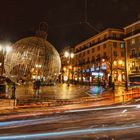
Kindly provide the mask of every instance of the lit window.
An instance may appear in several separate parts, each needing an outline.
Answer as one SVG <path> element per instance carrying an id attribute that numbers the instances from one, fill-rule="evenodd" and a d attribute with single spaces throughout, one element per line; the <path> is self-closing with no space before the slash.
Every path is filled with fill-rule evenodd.
<path id="1" fill-rule="evenodd" d="M 92 48 L 92 54 L 94 52 L 94 48 Z"/>
<path id="2" fill-rule="evenodd" d="M 116 66 L 117 65 L 117 61 L 114 61 L 114 65 Z"/>
<path id="3" fill-rule="evenodd" d="M 132 67 L 135 67 L 135 61 L 132 62 Z"/>
<path id="4" fill-rule="evenodd" d="M 132 39 L 132 44 L 135 44 L 135 39 Z"/>
<path id="5" fill-rule="evenodd" d="M 103 48 L 106 49 L 106 44 L 103 44 Z"/>
<path id="6" fill-rule="evenodd" d="M 113 45 L 116 49 L 117 45 L 117 42 L 113 42 Z"/>

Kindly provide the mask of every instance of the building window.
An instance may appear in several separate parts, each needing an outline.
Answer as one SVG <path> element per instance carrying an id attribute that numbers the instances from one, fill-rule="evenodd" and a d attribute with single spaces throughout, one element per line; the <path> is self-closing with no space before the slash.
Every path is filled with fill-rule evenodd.
<path id="1" fill-rule="evenodd" d="M 103 48 L 106 49 L 106 44 L 103 44 Z"/>
<path id="2" fill-rule="evenodd" d="M 92 42 L 90 42 L 90 47 L 92 47 Z"/>
<path id="3" fill-rule="evenodd" d="M 125 48 L 125 43 L 123 42 L 120 43 L 120 48 L 123 49 Z"/>
<path id="4" fill-rule="evenodd" d="M 106 33 L 104 36 L 104 39 L 108 38 L 107 37 Z"/>
<path id="5" fill-rule="evenodd" d="M 132 49 L 131 51 L 131 55 L 134 56 L 135 56 L 136 52 L 135 53 L 135 49 Z"/>
<path id="6" fill-rule="evenodd" d="M 86 49 L 87 48 L 85 44 L 83 48 L 84 49 Z"/>
<path id="7" fill-rule="evenodd" d="M 100 61 L 100 54 L 98 54 L 97 57 L 97 61 Z"/>
<path id="8" fill-rule="evenodd" d="M 114 49 L 115 48 L 117 47 L 117 42 L 113 42 Z"/>
<path id="9" fill-rule="evenodd" d="M 98 52 L 100 50 L 100 46 L 98 46 Z"/>
<path id="10" fill-rule="evenodd" d="M 123 34 L 120 34 L 120 39 L 123 39 Z"/>
<path id="11" fill-rule="evenodd" d="M 121 51 L 121 57 L 124 57 L 124 53 L 125 52 Z"/>
<path id="12" fill-rule="evenodd" d="M 85 52 L 83 52 L 83 56 L 85 56 Z"/>
<path id="13" fill-rule="evenodd" d="M 95 50 L 93 49 L 95 48 L 92 48 L 92 52 L 93 54 Z"/>
<path id="14" fill-rule="evenodd" d="M 114 38 L 116 38 L 116 33 L 113 33 L 112 36 Z"/>
<path id="15" fill-rule="evenodd" d="M 89 56 L 87 59 L 87 62 L 89 62 Z"/>
<path id="16" fill-rule="evenodd" d="M 94 39 L 91 43 L 93 46 L 95 43 Z"/>
<path id="17" fill-rule="evenodd" d="M 131 41 L 132 45 L 135 44 L 135 39 L 132 39 L 132 43 Z"/>
<path id="18" fill-rule="evenodd" d="M 117 52 L 116 51 L 112 52 L 114 53 L 114 57 L 117 57 Z"/>
<path id="19" fill-rule="evenodd" d="M 95 59 L 94 55 L 93 57 L 92 55 L 92 61 L 96 60 Z"/>
<path id="20" fill-rule="evenodd" d="M 90 46 L 90 43 L 86 44 L 87 48 L 91 47 Z"/>
<path id="21" fill-rule="evenodd" d="M 83 63 L 85 63 L 85 59 L 83 59 Z"/>
<path id="22" fill-rule="evenodd" d="M 135 61 L 132 62 L 132 67 L 135 67 Z"/>
<path id="23" fill-rule="evenodd" d="M 87 50 L 87 54 L 91 53 L 89 52 L 91 51 Z"/>
<path id="24" fill-rule="evenodd" d="M 104 57 L 108 56 L 107 55 L 106 52 L 103 53 Z"/>
<path id="25" fill-rule="evenodd" d="M 98 42 L 100 42 L 100 38 L 98 38 Z"/>

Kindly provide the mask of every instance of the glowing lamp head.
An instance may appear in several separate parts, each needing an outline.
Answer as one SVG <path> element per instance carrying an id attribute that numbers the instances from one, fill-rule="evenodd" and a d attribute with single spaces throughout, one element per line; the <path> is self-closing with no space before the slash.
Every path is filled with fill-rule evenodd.
<path id="1" fill-rule="evenodd" d="M 121 66 L 123 62 L 122 61 L 121 59 L 119 62 L 119 63 Z"/>
<path id="2" fill-rule="evenodd" d="M 74 57 L 74 53 L 71 53 L 70 56 L 72 59 Z"/>
<path id="3" fill-rule="evenodd" d="M 64 55 L 66 58 L 69 57 L 69 52 L 65 52 Z"/>
<path id="4" fill-rule="evenodd" d="M 102 59 L 102 62 L 105 62 L 105 59 Z"/>

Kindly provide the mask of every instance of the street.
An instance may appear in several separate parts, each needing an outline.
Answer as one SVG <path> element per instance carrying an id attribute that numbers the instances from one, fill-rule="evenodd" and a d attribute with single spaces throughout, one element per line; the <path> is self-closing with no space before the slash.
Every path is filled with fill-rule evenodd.
<path id="1" fill-rule="evenodd" d="M 107 140 L 139 140 L 140 138 L 140 133 L 139 135 L 140 127 L 140 105 L 121 105 L 123 106 L 108 107 L 96 108 L 92 108 L 73 110 L 68 110 L 61 114 L 50 115 L 46 115 L 41 117 L 37 116 L 30 118 L 27 119 L 25 118 L 14 120 L 15 119 L 2 121 L 0 124 L 0 140 L 5 140 L 34 139 L 84 139 Z"/>
<path id="2" fill-rule="evenodd" d="M 96 86 L 79 86 L 72 85 L 69 87 L 65 84 L 60 84 L 55 86 L 44 87 L 40 90 L 39 97 L 40 102 L 44 97 L 48 100 L 52 100 L 56 101 L 61 99 L 63 102 L 63 104 L 56 106 L 57 105 L 50 107 L 41 105 L 37 103 L 35 105 L 30 102 L 30 106 L 27 105 L 27 108 L 24 108 L 19 105 L 12 110 L 5 110 L 1 112 L 0 119 L 0 140 L 37 139 L 74 139 L 78 140 L 83 139 L 108 140 L 140 140 L 140 133 L 139 135 L 140 128 L 140 104 L 133 104 L 129 101 L 140 96 L 139 89 L 135 89 L 125 92 L 124 87 L 116 87 L 115 91 L 109 90 L 105 90 Z M 30 86 L 27 93 L 25 92 L 25 88 L 21 86 L 17 88 L 17 95 L 18 99 L 23 100 L 28 100 L 28 98 L 34 98 L 32 89 Z M 72 100 L 67 106 L 63 100 Z"/>

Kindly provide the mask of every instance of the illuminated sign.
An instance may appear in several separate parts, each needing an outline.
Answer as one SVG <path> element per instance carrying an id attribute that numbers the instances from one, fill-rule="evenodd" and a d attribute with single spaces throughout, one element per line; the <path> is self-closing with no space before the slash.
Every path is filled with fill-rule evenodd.
<path id="1" fill-rule="evenodd" d="M 91 71 L 94 71 L 96 69 L 92 68 L 91 67 Z"/>
<path id="2" fill-rule="evenodd" d="M 96 70 L 99 70 L 99 67 L 97 67 Z"/>
<path id="3" fill-rule="evenodd" d="M 92 76 L 99 76 L 97 75 L 101 76 L 105 75 L 104 74 L 100 72 L 101 73 L 96 72 L 92 72 Z"/>
<path id="4" fill-rule="evenodd" d="M 89 69 L 86 69 L 86 72 L 89 72 Z"/>
<path id="5" fill-rule="evenodd" d="M 106 70 L 106 65 L 102 65 L 101 69 L 104 70 Z"/>

